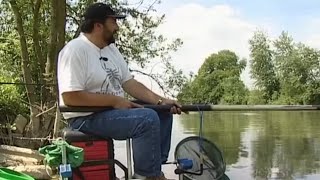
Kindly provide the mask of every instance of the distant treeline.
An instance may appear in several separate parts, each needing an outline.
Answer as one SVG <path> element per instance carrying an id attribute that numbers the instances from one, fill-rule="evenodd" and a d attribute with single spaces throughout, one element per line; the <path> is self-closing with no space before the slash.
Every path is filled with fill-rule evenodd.
<path id="1" fill-rule="evenodd" d="M 320 51 L 310 47 L 302 43 L 296 43 L 288 33 L 284 32 L 276 39 L 271 41 L 267 35 L 261 31 L 257 31 L 249 41 L 250 47 L 250 60 L 246 61 L 244 59 L 240 60 L 235 53 L 228 50 L 223 50 L 209 56 L 205 61 L 199 70 L 197 75 L 191 76 L 178 95 L 178 99 L 183 102 L 222 104 L 320 104 Z M 240 74 L 246 67 L 246 62 L 250 62 L 249 63 L 251 70 L 250 74 L 255 83 L 254 90 L 249 91 L 240 78 Z"/>

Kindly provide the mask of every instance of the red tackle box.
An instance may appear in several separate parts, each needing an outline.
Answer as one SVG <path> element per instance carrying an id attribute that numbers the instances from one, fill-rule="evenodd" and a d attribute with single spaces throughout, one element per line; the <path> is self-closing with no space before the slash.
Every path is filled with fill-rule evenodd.
<path id="1" fill-rule="evenodd" d="M 114 180 L 116 176 L 115 177 L 114 154 L 114 149 L 113 140 L 108 138 L 102 138 L 95 136 L 82 133 L 83 132 L 67 129 L 63 133 L 64 138 L 69 144 L 74 146 L 84 148 L 84 161 L 80 167 L 72 169 L 72 180 Z"/>

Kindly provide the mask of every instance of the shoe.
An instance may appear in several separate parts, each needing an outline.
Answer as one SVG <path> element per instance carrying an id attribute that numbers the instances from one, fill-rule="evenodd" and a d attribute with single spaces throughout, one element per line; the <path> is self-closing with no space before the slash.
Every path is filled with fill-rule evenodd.
<path id="1" fill-rule="evenodd" d="M 165 178 L 167 180 L 177 180 L 175 179 L 169 179 L 166 177 L 165 176 L 163 172 L 161 170 L 161 177 Z"/>

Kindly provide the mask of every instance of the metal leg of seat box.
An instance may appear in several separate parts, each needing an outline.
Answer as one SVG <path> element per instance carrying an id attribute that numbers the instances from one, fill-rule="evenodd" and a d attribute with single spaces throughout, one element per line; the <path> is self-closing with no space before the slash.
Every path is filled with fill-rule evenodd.
<path id="1" fill-rule="evenodd" d="M 132 165 L 131 150 L 131 141 L 132 140 L 128 139 L 127 138 L 126 143 L 127 159 L 128 176 L 128 178 L 129 180 L 132 179 Z"/>

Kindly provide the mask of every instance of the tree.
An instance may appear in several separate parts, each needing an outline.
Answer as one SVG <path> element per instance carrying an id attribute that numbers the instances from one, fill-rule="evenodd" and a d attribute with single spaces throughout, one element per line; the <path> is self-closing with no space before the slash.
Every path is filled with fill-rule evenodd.
<path id="1" fill-rule="evenodd" d="M 220 103 L 225 104 L 247 104 L 247 99 L 248 91 L 245 86 L 243 82 L 236 76 L 231 76 L 233 77 L 226 78 L 222 81 L 221 85 L 223 86 L 224 90 Z"/>
<path id="2" fill-rule="evenodd" d="M 37 0 L 33 1 L 21 0 L 11 0 L 7 1 L 0 1 L 0 5 L 1 11 L 0 15 L 1 23 L 0 25 L 1 33 L 0 41 L 7 46 L 0 46 L 0 53 L 10 58 L 4 58 L 0 57 L 0 63 L 9 72 L 13 69 L 23 69 L 11 75 L 11 81 L 25 82 L 25 97 L 30 113 L 30 121 L 24 135 L 30 137 L 46 137 L 52 133 L 55 112 L 52 110 L 56 103 L 57 98 L 56 89 L 56 65 L 58 53 L 67 41 L 79 34 L 79 26 L 81 22 L 81 16 L 88 5 L 96 1 L 95 0 L 73 1 L 69 0 L 63 1 L 49 1 Z M 120 23 L 120 30 L 117 43 L 121 51 L 130 65 L 136 65 L 142 69 L 151 63 L 152 58 L 159 57 L 168 68 L 164 70 L 168 74 L 162 78 L 157 79 L 161 75 L 155 74 L 143 73 L 156 79 L 159 84 L 164 88 L 168 85 L 174 87 L 183 81 L 183 74 L 172 66 L 170 62 L 170 52 L 176 50 L 182 43 L 180 39 L 177 39 L 172 42 L 167 41 L 163 36 L 155 33 L 155 29 L 163 22 L 164 16 L 159 17 L 151 16 L 150 12 L 155 11 L 154 5 L 160 1 L 156 0 L 145 8 L 142 8 L 143 1 L 135 6 L 129 4 L 125 1 L 110 0 L 105 2 L 111 4 L 114 8 L 124 13 L 128 14 L 129 18 Z M 31 144 L 27 141 L 26 144 L 21 146 L 31 146 L 38 147 L 40 143 Z M 131 69 L 135 72 L 140 72 L 140 69 Z M 181 82 L 175 80 L 174 76 L 182 80 Z M 15 61 L 10 61 L 10 59 L 15 59 Z"/>
<path id="3" fill-rule="evenodd" d="M 307 104 L 314 103 L 319 100 L 319 81 L 319 71 L 320 55 L 318 51 L 307 46 L 301 43 L 294 43 L 292 38 L 286 32 L 282 32 L 278 39 L 274 41 L 275 51 L 275 60 L 277 68 L 277 73 L 279 77 L 281 86 L 281 96 L 279 101 L 288 104 Z M 318 97 L 316 99 L 313 97 Z"/>
<path id="4" fill-rule="evenodd" d="M 208 103 L 217 104 L 221 103 L 228 104 L 239 104 L 246 103 L 246 99 L 247 91 L 244 84 L 240 79 L 240 74 L 244 69 L 246 65 L 246 61 L 244 60 L 239 61 L 239 59 L 234 52 L 227 50 L 221 50 L 217 54 L 213 54 L 207 58 L 200 68 L 197 75 L 193 81 L 187 82 L 178 96 L 178 99 L 183 102 L 202 103 Z"/>
<path id="5" fill-rule="evenodd" d="M 279 81 L 275 73 L 273 58 L 273 54 L 270 48 L 269 41 L 266 35 L 262 31 L 257 31 L 254 35 L 249 41 L 250 48 L 251 66 L 251 75 L 254 80 L 256 80 L 255 85 L 262 93 L 262 96 L 265 102 L 263 103 L 270 103 L 273 99 L 275 94 L 280 91 L 280 86 Z"/>
<path id="6" fill-rule="evenodd" d="M 320 85 L 319 81 L 320 57 L 320 51 L 307 46 L 302 43 L 295 43 L 292 37 L 286 32 L 282 32 L 278 38 L 271 43 L 266 35 L 259 31 L 254 34 L 253 38 L 249 41 L 250 45 L 251 57 L 252 76 L 256 81 L 257 90 L 249 97 L 253 99 L 249 103 L 257 102 L 261 102 L 257 96 L 262 96 L 255 92 L 262 92 L 263 103 L 282 104 L 316 104 L 320 102 Z"/>

